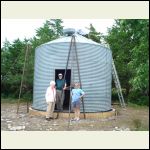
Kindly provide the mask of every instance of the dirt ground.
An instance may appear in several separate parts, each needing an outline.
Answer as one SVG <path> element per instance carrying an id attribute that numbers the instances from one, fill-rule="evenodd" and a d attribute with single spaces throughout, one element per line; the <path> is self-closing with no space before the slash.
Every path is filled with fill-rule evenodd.
<path id="1" fill-rule="evenodd" d="M 149 131 L 149 108 L 147 107 L 135 107 L 127 106 L 127 108 L 123 110 L 120 106 L 116 105 L 112 106 L 117 110 L 117 116 L 115 116 L 105 119 L 81 119 L 81 120 L 77 122 L 73 121 L 70 122 L 68 119 L 64 119 L 60 118 L 55 120 L 47 121 L 44 116 L 34 116 L 27 113 L 27 110 L 26 103 L 21 103 L 19 110 L 19 114 L 18 115 L 16 114 L 17 104 L 15 103 L 1 103 L 1 131 L 23 131 L 21 130 L 28 131 L 138 131 Z"/>

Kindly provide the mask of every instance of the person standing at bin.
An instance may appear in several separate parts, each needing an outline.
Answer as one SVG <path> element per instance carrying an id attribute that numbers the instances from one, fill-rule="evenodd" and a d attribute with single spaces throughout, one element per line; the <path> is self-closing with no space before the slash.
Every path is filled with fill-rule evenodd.
<path id="1" fill-rule="evenodd" d="M 59 73 L 58 75 L 58 79 L 56 81 L 56 100 L 57 110 L 62 111 L 63 111 L 64 96 L 64 90 L 66 90 L 66 86 L 67 86 L 65 79 L 63 79 L 63 77 L 62 73 Z"/>
<path id="2" fill-rule="evenodd" d="M 76 88 L 72 89 L 71 93 L 72 99 L 72 107 L 75 115 L 74 119 L 71 120 L 73 121 L 79 121 L 80 119 L 80 106 L 82 97 L 86 94 L 85 93 L 80 87 L 80 84 L 79 83 L 75 83 L 75 87 Z"/>
<path id="3" fill-rule="evenodd" d="M 54 110 L 56 99 L 56 94 L 55 81 L 51 81 L 50 84 L 51 85 L 47 88 L 45 96 L 47 105 L 47 107 L 46 120 L 51 121 L 49 120 L 54 119 L 54 113 L 53 115 L 54 111 Z"/>

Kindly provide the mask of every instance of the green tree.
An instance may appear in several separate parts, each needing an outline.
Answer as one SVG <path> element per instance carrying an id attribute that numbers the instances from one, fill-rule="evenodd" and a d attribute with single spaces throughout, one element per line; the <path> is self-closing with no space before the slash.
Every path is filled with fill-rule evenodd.
<path id="1" fill-rule="evenodd" d="M 2 96 L 18 98 L 20 85 L 23 71 L 23 68 L 25 60 L 25 55 L 27 48 L 28 50 L 28 56 L 26 62 L 25 73 L 24 77 L 23 82 L 22 94 L 21 97 L 27 99 L 32 99 L 33 85 L 34 64 L 34 62 L 35 48 L 40 45 L 55 39 L 62 35 L 63 31 L 62 32 L 63 27 L 61 25 L 62 21 L 59 19 L 50 19 L 49 21 L 47 20 L 42 27 L 41 27 L 36 30 L 36 36 L 30 39 L 25 39 L 22 41 L 18 39 L 14 40 L 15 41 L 11 44 L 7 39 L 4 43 L 4 45 L 1 49 L 1 90 Z"/>
<path id="2" fill-rule="evenodd" d="M 87 28 L 89 31 L 88 35 L 84 36 L 86 37 L 93 40 L 94 41 L 98 43 L 101 43 L 102 35 L 101 33 L 96 31 L 96 30 L 92 24 L 91 23 L 89 28 Z"/>
<path id="3" fill-rule="evenodd" d="M 6 42 L 1 50 L 2 57 L 1 62 L 1 77 L 2 75 L 1 81 L 2 93 L 5 93 L 7 95 L 12 95 L 17 96 L 18 92 L 18 86 L 20 83 L 21 76 L 22 72 L 23 60 L 24 49 L 25 45 L 18 39 L 14 41 L 13 44 L 11 44 L 7 45 L 7 44 L 7 40 Z M 6 45 L 8 46 L 6 48 L 5 45 Z"/>
<path id="4" fill-rule="evenodd" d="M 127 19 L 128 20 L 116 20 L 116 24 L 114 24 L 112 28 L 108 30 L 108 36 L 105 37 L 106 42 L 109 43 L 111 49 L 113 54 L 113 56 L 119 76 L 121 83 L 122 87 L 126 89 L 126 93 L 127 99 L 136 103 L 145 104 L 149 105 L 148 104 L 149 87 L 148 83 L 149 83 L 148 79 L 149 69 L 149 50 L 148 52 L 149 47 L 148 43 L 149 39 L 149 20 L 145 20 L 135 19 L 131 20 Z"/>
<path id="5" fill-rule="evenodd" d="M 36 37 L 34 37 L 34 38 L 39 45 L 43 44 L 44 43 L 48 42 L 57 38 L 63 34 L 63 26 L 61 25 L 62 21 L 61 19 L 49 19 L 51 20 L 46 20 L 46 22 L 45 22 L 43 27 L 38 28 L 36 31 Z"/>
<path id="6" fill-rule="evenodd" d="M 60 19 L 50 19 L 49 23 L 51 28 L 54 32 L 55 34 L 55 38 L 58 38 L 63 35 L 63 26 L 61 24 L 64 22 Z"/>

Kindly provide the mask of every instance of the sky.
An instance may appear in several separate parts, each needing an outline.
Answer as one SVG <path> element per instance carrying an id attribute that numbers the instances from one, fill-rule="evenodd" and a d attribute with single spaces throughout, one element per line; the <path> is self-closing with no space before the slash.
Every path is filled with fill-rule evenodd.
<path id="1" fill-rule="evenodd" d="M 42 24 L 47 20 L 43 19 L 1 19 L 1 48 L 5 39 L 12 43 L 15 39 L 19 38 L 20 40 L 24 40 L 24 38 L 31 38 L 36 35 L 36 29 L 44 25 Z M 113 20 L 115 19 L 62 19 L 64 28 L 72 28 L 77 29 L 75 30 L 81 29 L 85 32 L 89 31 L 85 28 L 89 26 L 91 22 L 97 31 L 103 33 L 103 34 L 107 34 L 107 28 L 111 28 L 115 21 Z"/>

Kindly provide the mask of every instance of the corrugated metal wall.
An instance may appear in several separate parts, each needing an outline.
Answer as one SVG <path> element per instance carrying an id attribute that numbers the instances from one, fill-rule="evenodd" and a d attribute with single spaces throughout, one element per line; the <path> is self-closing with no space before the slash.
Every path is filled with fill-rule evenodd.
<path id="1" fill-rule="evenodd" d="M 77 39 L 77 47 L 80 70 L 81 79 L 82 83 L 82 87 L 86 94 L 85 99 L 84 97 L 85 112 L 92 112 L 107 111 L 111 109 L 111 89 L 112 75 L 111 71 L 112 65 L 112 55 L 111 51 L 107 48 L 100 45 L 88 42 L 87 43 L 81 42 Z M 51 43 L 43 44 L 36 49 L 35 58 L 35 67 L 34 78 L 33 103 L 32 108 L 40 110 L 46 110 L 45 94 L 46 90 L 49 85 L 50 80 L 55 80 L 55 69 L 65 69 L 70 43 L 68 42 L 53 42 Z M 76 63 L 72 68 L 73 69 L 72 73 L 75 81 L 79 81 L 78 78 Z M 68 69 L 71 69 L 71 63 L 69 63 Z M 82 105 L 81 110 L 82 112 Z M 70 39 L 71 42 L 71 36 Z"/>

